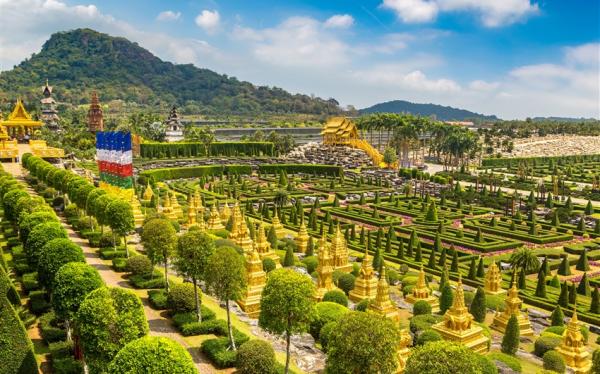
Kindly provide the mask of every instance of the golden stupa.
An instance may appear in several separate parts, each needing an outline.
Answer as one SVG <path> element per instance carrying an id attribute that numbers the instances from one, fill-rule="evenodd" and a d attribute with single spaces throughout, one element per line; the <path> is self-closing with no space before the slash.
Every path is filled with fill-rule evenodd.
<path id="1" fill-rule="evenodd" d="M 309 236 L 305 225 L 303 220 L 302 220 L 298 234 L 295 239 L 295 240 L 297 246 L 298 252 L 302 253 L 306 253 L 307 248 L 308 246 Z"/>
<path id="2" fill-rule="evenodd" d="M 439 299 L 432 295 L 430 290 L 427 285 L 425 277 L 425 273 L 423 269 L 423 265 L 421 265 L 419 274 L 417 282 L 411 293 L 412 294 L 407 295 L 406 300 L 409 303 L 414 305 L 418 301 L 422 300 L 430 304 L 434 313 L 439 311 Z"/>
<path id="3" fill-rule="evenodd" d="M 334 270 L 339 270 L 348 273 L 352 271 L 352 266 L 348 260 L 348 250 L 346 241 L 340 229 L 339 223 L 336 228 L 336 231 L 332 240 L 331 251 L 333 259 L 333 264 Z"/>
<path id="4" fill-rule="evenodd" d="M 255 249 L 251 249 L 246 255 L 246 277 L 247 283 L 245 292 L 242 299 L 238 300 L 238 304 L 243 311 L 251 318 L 258 318 L 260 311 L 261 294 L 266 282 L 266 274 L 263 269 L 263 265 L 258 253 Z"/>
<path id="5" fill-rule="evenodd" d="M 533 336 L 534 334 L 527 314 L 521 311 L 522 301 L 518 295 L 518 290 L 516 286 L 516 283 L 513 278 L 511 287 L 505 300 L 505 307 L 504 312 L 496 313 L 491 327 L 503 333 L 505 332 L 509 319 L 513 315 L 517 318 L 520 330 L 520 335 L 525 336 Z"/>
<path id="6" fill-rule="evenodd" d="M 241 211 L 238 206 L 237 201 L 234 205 L 233 212 L 229 218 L 228 217 L 228 221 L 231 220 L 231 229 L 228 236 L 229 239 L 235 242 L 237 239 L 239 235 L 239 231 L 240 227 L 239 223 L 242 218 L 242 214 Z"/>
<path id="7" fill-rule="evenodd" d="M 464 299 L 464 291 L 462 285 L 462 279 L 460 274 L 456 288 L 452 307 L 445 312 L 443 321 L 432 326 L 434 330 L 441 334 L 444 339 L 456 342 L 464 345 L 478 353 L 482 353 L 488 351 L 488 343 L 489 339 L 483 334 L 483 329 L 473 322 L 474 318 L 468 311 Z"/>
<path id="8" fill-rule="evenodd" d="M 494 260 L 491 265 L 488 267 L 487 272 L 485 276 L 484 283 L 484 290 L 486 294 L 495 295 L 502 294 L 506 292 L 501 286 L 502 279 L 500 271 Z"/>
<path id="9" fill-rule="evenodd" d="M 237 245 L 243 249 L 245 253 L 253 252 L 254 248 L 254 244 L 252 239 L 250 236 L 247 224 L 242 214 L 238 222 L 238 228 L 237 232 L 238 234 L 235 240 L 236 245 Z"/>
<path id="10" fill-rule="evenodd" d="M 410 348 L 412 344 L 412 337 L 407 329 L 403 328 L 400 328 L 400 339 L 397 352 L 398 363 L 396 374 L 402 374 L 404 371 L 408 357 L 409 357 L 411 352 Z"/>
<path id="11" fill-rule="evenodd" d="M 165 195 L 162 202 L 161 210 L 160 210 L 162 214 L 163 214 L 168 218 L 172 220 L 177 220 L 177 217 L 173 209 L 171 200 L 168 191 L 166 191 Z"/>
<path id="12" fill-rule="evenodd" d="M 211 206 L 209 219 L 207 225 L 207 229 L 210 230 L 220 230 L 225 229 L 220 219 L 219 213 L 216 206 L 216 202 Z"/>
<path id="13" fill-rule="evenodd" d="M 318 261 L 318 265 L 316 270 L 317 274 L 317 281 L 315 294 L 314 298 L 318 301 L 322 300 L 324 295 L 329 291 L 336 289 L 336 286 L 334 285 L 332 275 L 334 270 L 331 264 L 332 258 L 330 255 L 329 245 L 324 237 L 322 237 L 319 242 Z"/>
<path id="14" fill-rule="evenodd" d="M 205 221 L 204 218 L 204 214 L 202 213 L 203 214 L 199 214 L 196 216 L 196 220 L 197 222 L 195 226 L 197 226 L 200 231 L 205 231 L 207 230 L 207 226 Z"/>
<path id="15" fill-rule="evenodd" d="M 275 262 L 277 267 L 280 268 L 281 266 L 280 261 L 280 257 L 272 250 L 270 242 L 268 241 L 263 222 L 261 221 L 257 230 L 256 234 L 256 238 L 254 244 L 257 251 L 261 259 L 267 258 L 271 258 Z"/>
<path id="16" fill-rule="evenodd" d="M 562 342 L 559 346 L 555 348 L 563 357 L 567 366 L 571 368 L 575 374 L 586 374 L 591 372 L 592 364 L 589 353 L 586 348 L 584 338 L 580 330 L 577 314 L 576 306 L 575 306 L 572 317 L 562 335 Z"/>
<path id="17" fill-rule="evenodd" d="M 188 228 L 193 226 L 196 225 L 197 221 L 196 216 L 196 211 L 193 200 L 190 195 L 188 198 L 188 202 L 187 219 L 187 224 Z"/>
<path id="18" fill-rule="evenodd" d="M 144 202 L 149 203 L 154 195 L 154 193 L 150 185 L 150 183 L 148 183 L 143 193 L 142 198 Z"/>
<path id="19" fill-rule="evenodd" d="M 399 312 L 397 307 L 391 300 L 389 296 L 389 286 L 386 278 L 385 269 L 385 265 L 383 265 L 377 286 L 376 295 L 375 299 L 369 303 L 368 308 L 369 311 L 376 313 L 391 319 L 396 322 L 399 322 Z"/>
<path id="20" fill-rule="evenodd" d="M 376 298 L 378 281 L 371 263 L 368 253 L 368 245 L 365 250 L 365 254 L 361 266 L 359 273 L 355 280 L 354 287 L 349 293 L 349 297 L 353 302 L 357 303 L 365 299 L 369 299 L 373 300 Z"/>
<path id="21" fill-rule="evenodd" d="M 285 235 L 285 230 L 278 216 L 277 209 L 275 209 L 274 215 L 272 219 L 272 226 L 274 227 L 276 234 L 277 238 L 282 239 Z"/>
<path id="22" fill-rule="evenodd" d="M 222 208 L 220 213 L 220 217 L 223 223 L 226 224 L 229 219 L 229 218 L 231 215 L 231 211 L 227 202 L 226 201 Z"/>
<path id="23" fill-rule="evenodd" d="M 203 214 L 204 212 L 204 208 L 200 194 L 199 189 L 195 189 L 193 196 L 193 198 L 194 206 L 195 206 L 197 210 L 197 214 Z"/>
<path id="24" fill-rule="evenodd" d="M 183 210 L 177 199 L 176 194 L 174 191 L 170 196 L 171 204 L 173 211 L 173 212 L 177 218 L 183 217 Z M 169 194 L 166 195 L 169 196 Z"/>

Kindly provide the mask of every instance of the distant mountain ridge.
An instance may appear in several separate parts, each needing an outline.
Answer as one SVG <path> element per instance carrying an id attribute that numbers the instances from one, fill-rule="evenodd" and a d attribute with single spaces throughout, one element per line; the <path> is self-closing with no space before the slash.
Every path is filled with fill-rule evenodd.
<path id="1" fill-rule="evenodd" d="M 165 62 L 137 44 L 121 37 L 115 37 L 89 29 L 78 29 L 70 31 L 54 33 L 44 44 L 41 51 L 26 59 L 12 70 L 0 72 L 0 101 L 14 101 L 17 95 L 25 98 L 26 103 L 40 102 L 41 88 L 47 79 L 54 88 L 55 96 L 60 101 L 77 105 L 88 103 L 92 90 L 97 90 L 102 101 L 119 100 L 144 106 L 170 105 L 189 106 L 191 111 L 208 114 L 217 113 L 247 114 L 264 113 L 284 114 L 291 113 L 301 113 L 321 115 L 337 114 L 341 112 L 338 102 L 333 99 L 322 99 L 300 94 L 292 94 L 280 88 L 259 86 L 189 64 L 176 64 Z"/>
<path id="2" fill-rule="evenodd" d="M 467 110 L 434 104 L 426 104 L 414 103 L 402 100 L 394 100 L 386 102 L 379 103 L 359 111 L 361 114 L 378 113 L 384 112 L 393 113 L 407 113 L 424 116 L 434 116 L 439 120 L 446 121 L 485 120 L 495 121 L 499 119 L 494 115 L 486 115 L 473 112 Z"/>

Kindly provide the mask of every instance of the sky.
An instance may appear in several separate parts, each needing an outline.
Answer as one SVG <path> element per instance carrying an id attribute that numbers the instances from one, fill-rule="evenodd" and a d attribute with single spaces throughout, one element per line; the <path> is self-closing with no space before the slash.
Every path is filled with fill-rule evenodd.
<path id="1" fill-rule="evenodd" d="M 280 87 L 289 91 L 336 99 L 341 105 L 362 108 L 384 101 L 398 100 L 454 106 L 507 119 L 546 116 L 600 118 L 600 0 L 287 0 L 283 1 L 243 0 L 0 0 L 0 70 L 7 70 L 39 50 L 52 33 L 85 27 L 130 39 L 165 60 L 177 63 L 189 63 L 256 84 Z"/>

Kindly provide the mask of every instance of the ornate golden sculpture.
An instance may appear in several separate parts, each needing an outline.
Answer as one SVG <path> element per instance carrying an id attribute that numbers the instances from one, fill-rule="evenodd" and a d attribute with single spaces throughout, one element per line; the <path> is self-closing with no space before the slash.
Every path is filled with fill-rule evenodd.
<path id="1" fill-rule="evenodd" d="M 503 312 L 496 314 L 491 327 L 503 333 L 505 333 L 509 318 L 514 315 L 517 319 L 519 324 L 520 332 L 521 336 L 533 336 L 534 334 L 528 316 L 521 311 L 522 301 L 519 297 L 515 281 L 513 279 L 511 287 L 505 300 L 505 308 Z"/>
<path id="2" fill-rule="evenodd" d="M 352 265 L 348 261 L 348 250 L 346 241 L 340 229 L 339 223 L 336 228 L 336 231 L 332 240 L 331 251 L 333 259 L 332 265 L 334 268 L 334 270 L 340 270 L 344 272 L 352 272 Z"/>
<path id="3" fill-rule="evenodd" d="M 378 283 L 377 288 L 376 296 L 373 302 L 369 303 L 368 310 L 376 313 L 391 319 L 396 322 L 399 322 L 399 312 L 397 307 L 391 300 L 389 296 L 389 286 L 386 278 L 385 269 L 385 265 L 383 265 Z"/>
<path id="4" fill-rule="evenodd" d="M 584 338 L 581 332 L 578 320 L 576 306 L 575 306 L 572 317 L 562 335 L 562 344 L 555 348 L 564 358 L 566 365 L 570 367 L 577 374 L 585 374 L 590 373 L 592 365 L 589 353 L 586 348 Z"/>
<path id="5" fill-rule="evenodd" d="M 406 362 L 410 354 L 410 347 L 412 344 L 412 337 L 407 329 L 401 327 L 400 332 L 400 340 L 397 352 L 398 364 L 396 374 L 402 374 L 406 366 Z"/>
<path id="6" fill-rule="evenodd" d="M 220 219 L 219 213 L 216 207 L 216 202 L 211 206 L 209 220 L 207 226 L 208 230 L 221 230 L 225 228 L 222 223 Z"/>
<path id="7" fill-rule="evenodd" d="M 502 289 L 501 284 L 502 280 L 500 271 L 494 260 L 487 270 L 484 281 L 484 290 L 486 294 L 495 295 L 502 294 L 506 292 L 506 291 Z"/>
<path id="8" fill-rule="evenodd" d="M 258 253 L 255 249 L 251 249 L 246 255 L 246 270 L 247 284 L 245 293 L 242 299 L 238 300 L 238 304 L 243 311 L 251 318 L 258 318 L 260 311 L 260 306 L 261 294 L 266 282 L 266 274 L 263 270 L 263 265 Z"/>
<path id="9" fill-rule="evenodd" d="M 302 220 L 298 234 L 295 239 L 296 245 L 297 243 L 298 252 L 302 253 L 306 253 L 306 251 L 308 246 L 309 236 L 305 225 L 303 220 Z"/>
<path id="10" fill-rule="evenodd" d="M 318 261 L 318 265 L 316 270 L 317 274 L 317 281 L 315 295 L 315 299 L 318 301 L 322 300 L 323 296 L 329 291 L 336 289 L 336 287 L 333 282 L 332 275 L 334 270 L 331 264 L 332 257 L 330 255 L 329 246 L 325 238 L 321 238 L 319 242 Z"/>
<path id="11" fill-rule="evenodd" d="M 353 302 L 357 303 L 365 299 L 375 299 L 377 292 L 377 287 L 378 281 L 371 263 L 371 261 L 368 255 L 368 248 L 366 248 L 360 271 L 355 280 L 354 289 L 349 292 L 349 297 Z"/>
<path id="12" fill-rule="evenodd" d="M 417 301 L 422 300 L 430 304 L 432 308 L 432 312 L 436 312 L 439 311 L 439 301 L 436 297 L 432 295 L 430 290 L 426 282 L 425 277 L 425 273 L 421 264 L 418 280 L 416 284 L 413 289 L 411 294 L 407 295 L 406 301 L 414 305 Z"/>

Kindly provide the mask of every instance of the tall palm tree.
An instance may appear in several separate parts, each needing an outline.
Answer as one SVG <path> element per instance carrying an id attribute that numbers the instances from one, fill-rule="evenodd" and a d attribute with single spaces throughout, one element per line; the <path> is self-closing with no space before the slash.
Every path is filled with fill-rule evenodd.
<path id="1" fill-rule="evenodd" d="M 525 247 L 514 250 L 509 260 L 513 269 L 523 271 L 527 274 L 533 273 L 538 271 L 540 264 L 538 259 L 532 249 Z"/>

